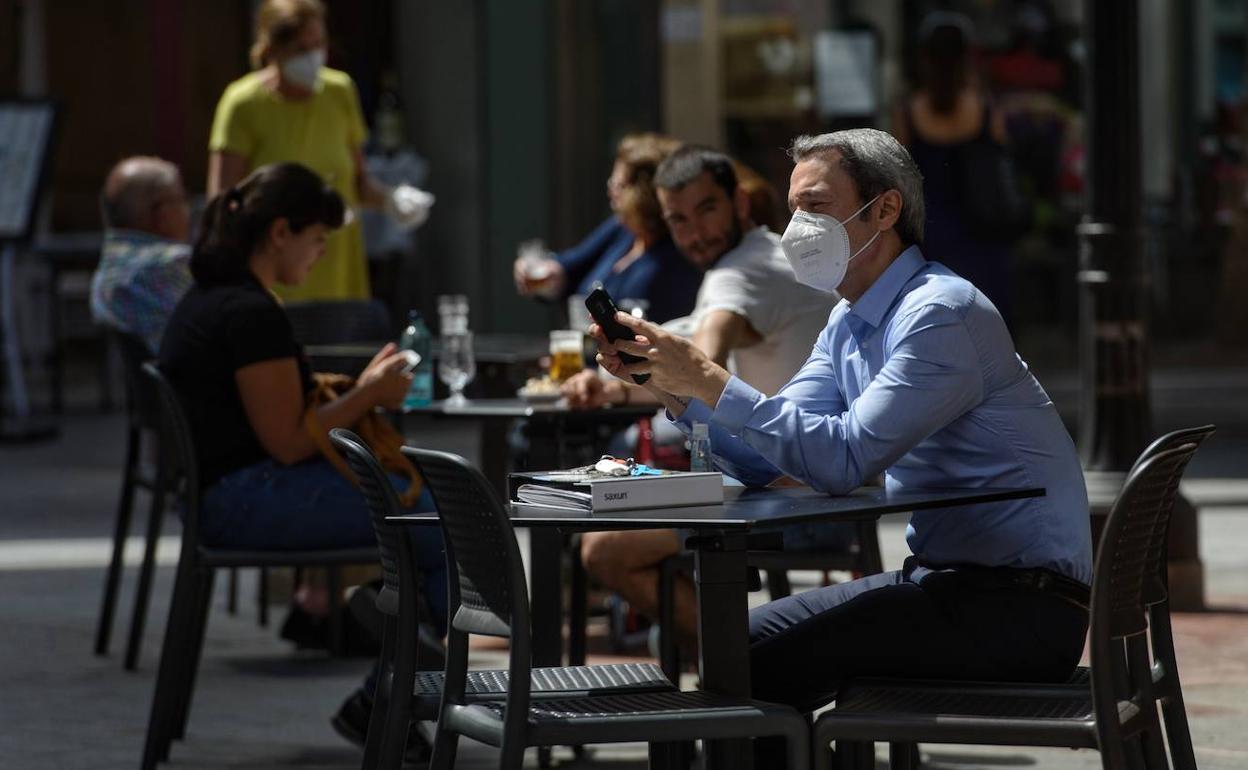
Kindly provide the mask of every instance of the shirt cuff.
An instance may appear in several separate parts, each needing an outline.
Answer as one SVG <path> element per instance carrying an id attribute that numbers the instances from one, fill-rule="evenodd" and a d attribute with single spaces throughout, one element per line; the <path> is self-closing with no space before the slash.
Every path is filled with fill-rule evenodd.
<path id="1" fill-rule="evenodd" d="M 740 435 L 755 410 L 757 403 L 765 398 L 763 394 L 734 375 L 729 381 L 719 399 L 711 416 L 716 423 L 734 435 Z"/>
<path id="2" fill-rule="evenodd" d="M 687 435 L 691 432 L 692 425 L 697 422 L 709 423 L 711 421 L 712 413 L 709 407 L 699 400 L 693 398 L 679 418 L 673 416 L 670 411 L 665 410 L 665 416 Z"/>

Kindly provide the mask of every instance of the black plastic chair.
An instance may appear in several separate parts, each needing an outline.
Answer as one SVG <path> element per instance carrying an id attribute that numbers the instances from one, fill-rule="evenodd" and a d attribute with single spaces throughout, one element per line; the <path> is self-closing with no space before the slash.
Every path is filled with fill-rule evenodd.
<path id="1" fill-rule="evenodd" d="M 107 572 L 95 639 L 95 655 L 106 655 L 109 649 L 112 627 L 124 564 L 124 551 L 131 524 L 136 489 L 145 489 L 151 494 L 143 557 L 140 568 L 124 665 L 129 671 L 135 668 L 141 644 L 150 593 L 156 546 L 160 535 L 164 505 L 165 484 L 158 463 L 144 464 L 145 440 L 157 439 L 159 429 L 159 408 L 154 387 L 142 374 L 141 367 L 151 357 L 145 342 L 137 336 L 113 330 L 109 337 L 120 353 L 123 365 L 127 434 L 121 491 L 115 521 L 112 552 Z"/>
<path id="2" fill-rule="evenodd" d="M 161 761 L 167 760 L 172 741 L 184 737 L 211 601 L 215 572 L 217 568 L 338 566 L 377 563 L 378 555 L 376 547 L 312 550 L 255 551 L 212 548 L 199 543 L 198 523 L 200 496 L 196 457 L 191 432 L 177 393 L 155 365 L 149 362 L 141 368 L 156 392 L 160 413 L 161 462 L 168 492 L 180 492 L 183 506 L 183 523 L 180 554 L 141 765 L 142 770 L 151 770 Z"/>
<path id="3" fill-rule="evenodd" d="M 431 768 L 453 767 L 460 734 L 501 748 L 500 768 L 520 768 L 526 747 L 643 741 L 649 742 L 652 762 L 665 764 L 673 760 L 679 742 L 759 736 L 783 736 L 786 740 L 790 767 L 805 768 L 809 755 L 809 733 L 805 718 L 790 707 L 711 693 L 674 691 L 535 699 L 529 688 L 511 687 L 504 698 L 479 703 L 468 697 L 468 636 L 474 634 L 510 638 L 508 681 L 532 681 L 529 603 L 523 566 L 507 508 L 481 473 L 457 455 L 424 450 L 404 449 L 419 468 L 434 497 L 446 542 L 449 566 L 451 619 L 444 687 Z"/>
<path id="4" fill-rule="evenodd" d="M 106 576 L 95 640 L 95 655 L 108 655 L 114 617 L 124 564 L 124 551 L 131 524 L 136 489 L 146 489 L 151 496 L 142 557 L 136 587 L 130 627 L 123 666 L 127 670 L 135 670 L 141 651 L 155 565 L 155 556 L 162 528 L 167 486 L 159 462 L 159 407 L 157 394 L 140 367 L 152 358 L 145 342 L 138 336 L 112 329 L 109 333 L 110 342 L 119 352 L 122 360 L 127 422 L 127 438 L 121 490 L 115 521 L 111 554 Z M 267 584 L 263 568 L 258 583 L 257 607 L 258 621 L 261 626 L 268 625 Z M 229 576 L 229 606 L 231 614 L 235 613 L 237 601 L 237 571 L 231 568 Z M 154 462 L 144 463 L 145 445 Z"/>
<path id="5" fill-rule="evenodd" d="M 920 742 L 1048 746 L 1099 749 L 1105 769 L 1133 766 L 1160 768 L 1168 766 L 1157 709 L 1169 699 L 1172 707 L 1166 718 L 1176 767 L 1195 767 L 1185 716 L 1174 713 L 1173 706 L 1182 709 L 1167 616 L 1162 629 L 1153 628 L 1152 641 L 1168 648 L 1154 660 L 1149 653 L 1150 625 L 1165 607 L 1164 573 L 1169 522 L 1182 473 L 1199 445 L 1194 441 L 1149 451 L 1133 468 L 1108 517 L 1096 559 L 1091 596 L 1091 667 L 1087 672 L 1088 684 L 1063 684 L 922 682 L 877 680 L 852 680 L 838 697 L 836 707 L 820 716 L 815 726 L 815 768 L 829 767 L 828 743 L 837 740 L 842 767 L 874 767 L 874 740 L 890 741 L 890 759 L 895 767 L 910 768 L 914 757 L 913 744 Z M 1160 692 L 1157 686 L 1159 665 L 1168 666 Z M 1198 429 L 1197 442 L 1213 429 Z"/>
<path id="6" fill-rule="evenodd" d="M 1157 579 L 1146 585 L 1150 590 L 1146 598 L 1148 609 L 1148 633 L 1153 656 L 1153 691 L 1161 706 L 1173 766 L 1179 770 L 1196 770 L 1194 751 L 1178 674 L 1168 596 L 1166 585 L 1168 577 L 1167 559 L 1159 561 Z M 1170 432 L 1158 438 L 1143 451 L 1133 466 L 1132 471 L 1145 461 L 1162 452 L 1190 443 L 1200 447 L 1217 429 L 1213 424 Z M 1080 666 L 1074 673 L 1068 684 L 1084 690 L 1091 684 L 1090 668 Z"/>
<path id="7" fill-rule="evenodd" d="M 383 572 L 383 586 L 376 604 L 384 619 L 378 678 L 363 767 L 399 768 L 409 728 L 411 721 L 436 721 L 444 678 L 443 671 L 418 671 L 417 568 L 411 544 L 403 528 L 386 523 L 386 517 L 402 512 L 392 485 L 370 449 L 349 430 L 334 429 L 329 436 L 360 480 L 360 488 L 367 501 L 378 542 Z M 654 664 L 616 664 L 584 667 L 538 668 L 533 671 L 533 697 L 572 697 L 605 692 L 632 693 L 671 691 L 675 689 Z M 497 699 L 506 695 L 508 680 L 507 671 L 477 671 L 469 674 L 466 689 L 470 700 Z M 394 689 L 394 682 L 407 682 L 411 685 Z"/>

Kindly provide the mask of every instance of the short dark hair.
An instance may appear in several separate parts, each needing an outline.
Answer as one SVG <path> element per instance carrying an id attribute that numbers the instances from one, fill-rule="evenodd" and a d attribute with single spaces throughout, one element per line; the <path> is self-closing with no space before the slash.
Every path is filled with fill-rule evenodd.
<path id="1" fill-rule="evenodd" d="M 284 217 L 295 234 L 316 223 L 334 229 L 344 225 L 346 209 L 342 198 L 313 171 L 297 163 L 279 163 L 260 167 L 237 185 L 217 195 L 208 203 L 203 215 L 199 236 L 194 246 L 190 266 L 195 282 L 202 284 L 238 283 L 250 273 L 249 260 L 254 251 L 262 245 L 273 222 Z"/>
<path id="2" fill-rule="evenodd" d="M 659 165 L 655 175 L 655 186 L 660 189 L 669 190 L 679 190 L 692 182 L 704 173 L 709 173 L 713 181 L 724 190 L 731 201 L 739 184 L 732 160 L 727 155 L 709 148 L 693 145 L 686 145 L 672 153 Z"/>

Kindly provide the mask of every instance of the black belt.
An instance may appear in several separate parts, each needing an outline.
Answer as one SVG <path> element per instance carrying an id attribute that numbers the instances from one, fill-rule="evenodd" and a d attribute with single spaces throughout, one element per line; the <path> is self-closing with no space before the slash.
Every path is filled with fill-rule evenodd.
<path id="1" fill-rule="evenodd" d="M 1051 570 L 1040 568 L 1019 569 L 1011 568 L 997 568 L 1003 573 L 1006 580 L 1014 584 L 1053 594 L 1088 611 L 1090 604 L 1090 590 L 1088 586 L 1074 579 Z"/>
<path id="2" fill-rule="evenodd" d="M 920 562 L 923 566 L 935 570 L 952 568 L 959 573 L 982 577 L 1012 586 L 1028 588 L 1052 594 L 1085 610 L 1090 608 L 1090 590 L 1088 586 L 1063 574 L 1044 568 L 1019 568 L 965 564 L 936 566 Z"/>

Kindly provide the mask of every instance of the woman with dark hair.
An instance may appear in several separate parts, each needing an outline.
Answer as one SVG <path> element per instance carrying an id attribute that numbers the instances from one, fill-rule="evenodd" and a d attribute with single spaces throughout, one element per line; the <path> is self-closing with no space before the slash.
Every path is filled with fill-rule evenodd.
<path id="1" fill-rule="evenodd" d="M 923 246 L 928 257 L 943 263 L 977 287 L 996 305 L 1004 317 L 1009 320 L 1010 254 L 1005 241 L 975 224 L 963 198 L 965 153 L 967 146 L 981 142 L 1007 143 L 1003 114 L 994 108 L 973 64 L 973 27 L 966 15 L 940 11 L 927 15 L 920 28 L 919 86 L 898 109 L 893 121 L 895 136 L 909 151 L 923 175 L 927 214 Z"/>
<path id="2" fill-rule="evenodd" d="M 194 284 L 176 307 L 164 333 L 158 365 L 179 394 L 187 415 L 196 449 L 201 487 L 200 538 L 211 546 L 264 550 L 367 546 L 376 542 L 363 495 L 320 454 L 323 436 L 331 428 L 353 426 L 377 407 L 398 408 L 412 379 L 403 370 L 406 359 L 391 343 L 382 348 L 348 391 L 319 405 L 310 399 L 315 384 L 307 360 L 273 288 L 277 285 L 299 285 L 325 251 L 326 236 L 344 223 L 346 211 L 341 197 L 314 172 L 296 163 L 263 166 L 209 202 L 191 260 Z M 445 624 L 447 581 L 441 536 L 434 528 L 412 533 L 425 596 L 436 624 Z M 361 739 L 367 711 L 346 728 L 334 725 L 354 739 Z M 433 511 L 432 499 L 426 489 L 409 511 Z M 366 702 L 371 688 L 352 697 Z"/>
<path id="3" fill-rule="evenodd" d="M 689 314 L 693 308 L 702 277 L 700 270 L 686 260 L 674 245 L 663 219 L 652 178 L 660 162 L 681 145 L 677 140 L 652 133 L 626 135 L 619 144 L 613 169 L 606 186 L 612 214 L 578 245 L 554 255 L 535 266 L 528 265 L 523 257 L 514 264 L 513 275 L 519 294 L 562 300 L 573 294 L 588 295 L 597 284 L 603 286 L 617 302 L 626 298 L 645 300 L 648 304 L 647 317 L 659 323 Z"/>

